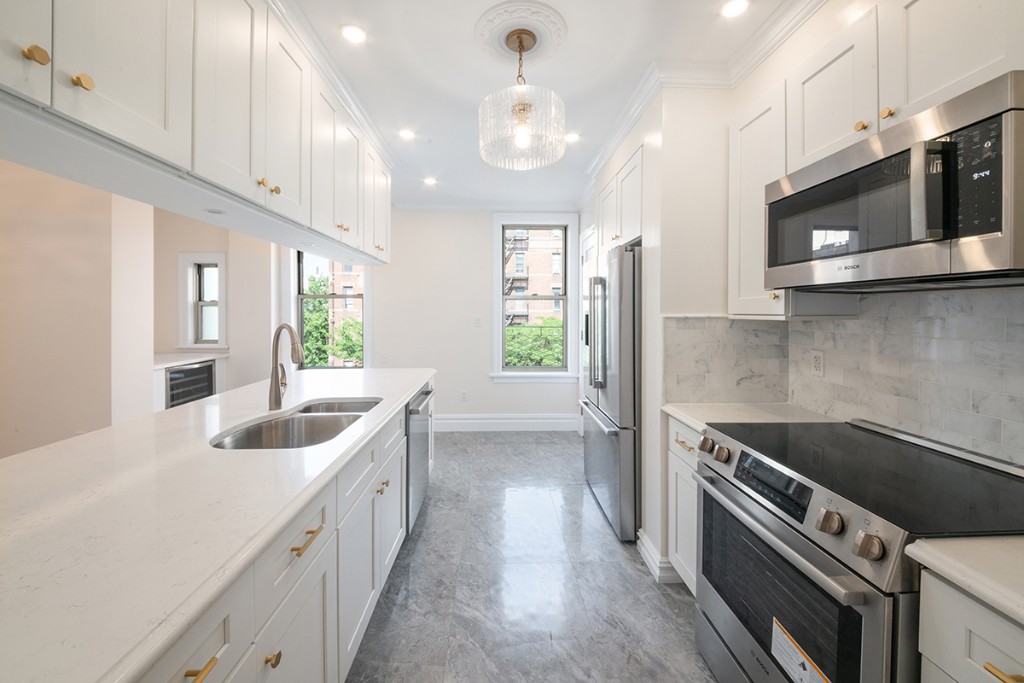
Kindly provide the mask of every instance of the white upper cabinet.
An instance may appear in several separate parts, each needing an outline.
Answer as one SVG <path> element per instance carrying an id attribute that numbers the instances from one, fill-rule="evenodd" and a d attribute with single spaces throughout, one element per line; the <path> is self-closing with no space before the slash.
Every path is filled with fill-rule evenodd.
<path id="1" fill-rule="evenodd" d="M 55 109 L 87 125 L 181 167 L 190 168 L 192 97 L 193 3 L 170 0 L 53 0 L 53 66 L 52 104 Z"/>
<path id="2" fill-rule="evenodd" d="M 363 223 L 366 233 L 366 243 L 364 247 L 366 252 L 386 262 L 390 259 L 391 178 L 390 171 L 376 150 L 367 144 L 364 147 L 362 175 L 363 179 Z"/>
<path id="3" fill-rule="evenodd" d="M 642 146 L 632 156 L 600 193 L 599 198 L 599 227 L 601 246 L 604 250 L 623 244 L 641 236 L 642 226 Z"/>
<path id="4" fill-rule="evenodd" d="M 342 231 L 341 238 L 342 242 L 358 249 L 364 249 L 364 227 L 361 221 L 360 170 L 362 132 L 358 129 L 346 110 L 343 108 L 338 111 L 335 121 L 334 150 L 335 174 L 335 221 Z"/>
<path id="5" fill-rule="evenodd" d="M 883 0 L 879 4 L 879 117 L 883 129 L 1010 70 L 1024 66 L 1020 29 L 1024 26 L 1024 4 L 1018 0 L 977 0 L 967 3 L 962 0 Z"/>
<path id="6" fill-rule="evenodd" d="M 267 8 L 262 0 L 199 0 L 197 4 L 195 58 L 198 65 L 195 76 L 194 169 L 201 176 L 254 202 L 265 204 L 266 190 L 258 181 L 265 176 L 265 113 Z"/>
<path id="7" fill-rule="evenodd" d="M 787 172 L 791 172 L 877 132 L 876 116 L 878 107 L 876 10 L 872 9 L 791 73 L 786 80 L 786 101 Z"/>
<path id="8" fill-rule="evenodd" d="M 782 316 L 785 312 L 785 291 L 767 292 L 764 286 L 766 230 L 765 219 L 765 186 L 785 175 L 785 101 L 783 83 L 778 83 L 776 87 L 737 115 L 730 126 L 729 205 L 728 227 L 729 231 L 729 282 L 728 313 L 733 316 Z"/>
<path id="9" fill-rule="evenodd" d="M 0 14 L 3 18 L 0 28 L 0 87 L 45 105 L 50 105 L 52 61 L 52 6 L 50 2 L 26 2 L 22 0 L 0 0 Z"/>
<path id="10" fill-rule="evenodd" d="M 311 199 L 311 227 L 320 232 L 338 240 L 342 239 L 342 225 L 336 221 L 336 189 L 337 183 L 335 157 L 336 131 L 336 119 L 341 108 L 341 104 L 319 75 L 314 75 L 314 84 L 312 100 Z"/>
<path id="11" fill-rule="evenodd" d="M 310 169 L 312 64 L 278 20 L 271 15 L 268 20 L 267 53 L 266 154 L 267 208 L 304 225 L 310 225 Z"/>

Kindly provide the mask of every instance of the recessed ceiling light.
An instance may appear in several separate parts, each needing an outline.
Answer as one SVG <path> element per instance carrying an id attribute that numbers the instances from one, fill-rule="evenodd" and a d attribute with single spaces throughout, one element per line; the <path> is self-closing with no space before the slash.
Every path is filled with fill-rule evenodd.
<path id="1" fill-rule="evenodd" d="M 411 140 L 415 138 L 415 134 L 412 130 L 408 129 L 401 129 L 398 134 L 401 138 L 405 140 Z"/>
<path id="2" fill-rule="evenodd" d="M 579 141 L 580 137 L 579 133 L 568 133 L 565 137 L 566 143 L 574 143 Z"/>
<path id="3" fill-rule="evenodd" d="M 366 30 L 354 25 L 344 25 L 341 30 L 341 34 L 345 39 L 354 44 L 360 44 L 365 42 L 367 38 Z"/>
<path id="4" fill-rule="evenodd" d="M 423 181 L 425 185 L 432 186 L 436 185 L 438 183 L 437 182 L 436 178 L 432 177 L 426 177 Z"/>
<path id="5" fill-rule="evenodd" d="M 724 4 L 721 10 L 721 16 L 728 18 L 732 18 L 738 16 L 746 11 L 749 5 L 749 0 L 730 0 Z"/>

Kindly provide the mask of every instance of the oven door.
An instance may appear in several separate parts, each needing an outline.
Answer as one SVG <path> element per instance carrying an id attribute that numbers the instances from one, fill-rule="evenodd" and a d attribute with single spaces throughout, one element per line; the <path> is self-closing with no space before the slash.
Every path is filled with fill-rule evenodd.
<path id="1" fill-rule="evenodd" d="M 698 553 L 699 572 L 696 597 L 705 620 L 698 621 L 698 645 L 719 680 L 741 680 L 740 672 L 750 681 L 780 683 L 787 681 L 845 683 L 890 682 L 893 598 L 883 594 L 702 464 L 696 476 L 700 491 Z"/>

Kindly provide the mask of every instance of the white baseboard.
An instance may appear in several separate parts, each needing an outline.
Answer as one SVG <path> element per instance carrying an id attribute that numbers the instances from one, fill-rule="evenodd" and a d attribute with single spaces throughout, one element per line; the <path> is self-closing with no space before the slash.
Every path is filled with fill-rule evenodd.
<path id="1" fill-rule="evenodd" d="M 434 413 L 434 429 L 439 432 L 470 431 L 576 431 L 579 423 L 579 415 L 575 413 L 563 414 L 478 414 L 446 415 Z"/>
<path id="2" fill-rule="evenodd" d="M 679 583 L 683 581 L 669 561 L 667 557 L 662 557 L 642 528 L 638 531 L 637 546 L 642 558 L 655 578 L 657 583 Z"/>

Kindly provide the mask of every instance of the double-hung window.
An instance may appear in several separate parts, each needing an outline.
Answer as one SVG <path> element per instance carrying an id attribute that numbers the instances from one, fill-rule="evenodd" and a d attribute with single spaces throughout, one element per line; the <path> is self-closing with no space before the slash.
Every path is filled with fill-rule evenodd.
<path id="1" fill-rule="evenodd" d="M 219 263 L 196 263 L 194 269 L 196 298 L 194 314 L 195 344 L 216 344 L 220 342 L 219 323 Z"/>
<path id="2" fill-rule="evenodd" d="M 304 367 L 362 367 L 364 358 L 363 337 L 363 322 L 365 283 L 364 267 L 338 262 L 299 251 L 298 256 L 300 331 L 303 343 Z"/>
<path id="3" fill-rule="evenodd" d="M 180 253 L 178 257 L 179 279 L 179 323 L 178 346 L 182 348 L 227 348 L 226 311 L 227 303 L 226 257 L 225 253 Z"/>

